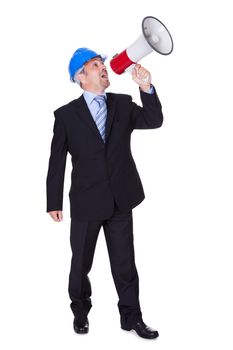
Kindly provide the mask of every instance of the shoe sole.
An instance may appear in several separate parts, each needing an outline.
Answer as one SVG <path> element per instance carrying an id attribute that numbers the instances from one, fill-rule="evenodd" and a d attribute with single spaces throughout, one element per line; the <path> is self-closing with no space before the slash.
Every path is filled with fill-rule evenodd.
<path id="1" fill-rule="evenodd" d="M 77 334 L 86 334 L 90 331 L 86 330 L 88 331 L 79 331 L 75 330 L 73 331 Z"/>
<path id="2" fill-rule="evenodd" d="M 151 337 L 149 337 L 141 335 L 133 328 L 127 328 L 121 327 L 123 330 L 128 331 L 134 331 L 134 333 L 135 333 L 140 337 L 146 339 L 157 339 L 159 335 L 158 331 L 157 334 L 158 335 Z"/>
<path id="3" fill-rule="evenodd" d="M 74 326 L 73 328 L 75 333 L 80 334 L 87 334 L 89 331 L 89 327 L 84 329 L 80 329 L 78 330 L 77 328 L 76 330 Z"/>

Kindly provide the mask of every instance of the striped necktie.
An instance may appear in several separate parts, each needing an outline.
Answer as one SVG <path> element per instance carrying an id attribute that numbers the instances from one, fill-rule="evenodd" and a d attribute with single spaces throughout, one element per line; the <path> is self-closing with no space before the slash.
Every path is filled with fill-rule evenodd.
<path id="1" fill-rule="evenodd" d="M 107 114 L 107 109 L 105 99 L 106 98 L 102 95 L 98 95 L 93 99 L 98 102 L 99 106 L 99 108 L 95 116 L 95 121 L 101 135 L 105 143 L 105 126 Z"/>

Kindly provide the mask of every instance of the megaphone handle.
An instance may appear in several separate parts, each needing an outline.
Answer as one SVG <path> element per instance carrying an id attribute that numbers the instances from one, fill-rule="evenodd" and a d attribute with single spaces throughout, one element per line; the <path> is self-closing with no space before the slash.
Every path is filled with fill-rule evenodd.
<path id="1" fill-rule="evenodd" d="M 129 72 L 127 73 L 132 74 L 132 72 L 133 68 L 137 65 L 136 64 L 132 64 L 124 70 L 126 71 L 124 72 Z"/>
<path id="2" fill-rule="evenodd" d="M 137 64 L 133 64 L 131 65 L 125 69 L 125 72 L 129 72 L 127 73 L 132 74 L 132 71 L 136 65 Z M 146 83 L 148 83 L 148 78 L 144 78 L 146 79 L 141 79 Z"/>

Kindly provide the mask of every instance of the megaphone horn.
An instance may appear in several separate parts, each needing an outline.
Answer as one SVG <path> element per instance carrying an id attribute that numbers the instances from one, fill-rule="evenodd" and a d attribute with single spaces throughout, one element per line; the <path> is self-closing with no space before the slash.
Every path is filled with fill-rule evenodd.
<path id="1" fill-rule="evenodd" d="M 119 54 L 114 55 L 110 63 L 110 65 L 113 71 L 118 74 L 121 74 L 126 71 L 126 70 L 130 72 L 136 63 L 141 59 L 153 51 L 157 51 L 159 53 L 163 55 L 168 55 L 172 52 L 173 48 L 173 41 L 171 35 L 165 25 L 161 21 L 156 18 L 151 16 L 148 16 L 143 19 L 142 24 L 142 33 L 134 43 L 126 49 Z"/>

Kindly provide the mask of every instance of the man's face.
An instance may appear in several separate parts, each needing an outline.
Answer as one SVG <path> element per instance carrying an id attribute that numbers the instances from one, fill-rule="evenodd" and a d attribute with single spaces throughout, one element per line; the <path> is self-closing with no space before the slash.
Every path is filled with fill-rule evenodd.
<path id="1" fill-rule="evenodd" d="M 96 57 L 87 62 L 84 66 L 84 73 L 82 73 L 78 74 L 78 77 L 82 84 L 82 88 L 85 90 L 94 91 L 92 92 L 99 91 L 104 91 L 110 84 L 108 77 L 108 73 L 106 67 L 104 63 L 100 57 Z"/>

